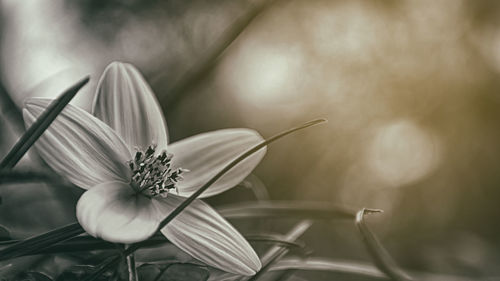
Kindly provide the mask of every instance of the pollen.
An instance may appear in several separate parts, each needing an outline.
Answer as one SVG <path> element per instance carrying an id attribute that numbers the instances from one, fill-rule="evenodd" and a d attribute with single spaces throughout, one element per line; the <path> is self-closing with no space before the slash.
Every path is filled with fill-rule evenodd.
<path id="1" fill-rule="evenodd" d="M 133 159 L 127 162 L 132 172 L 131 184 L 136 192 L 151 197 L 159 196 L 166 197 L 169 192 L 177 191 L 176 184 L 183 179 L 183 173 L 187 172 L 188 170 L 180 168 L 172 168 L 172 162 L 173 154 L 169 153 L 165 150 L 158 154 L 156 152 L 156 145 L 150 145 L 146 151 L 137 151 Z"/>

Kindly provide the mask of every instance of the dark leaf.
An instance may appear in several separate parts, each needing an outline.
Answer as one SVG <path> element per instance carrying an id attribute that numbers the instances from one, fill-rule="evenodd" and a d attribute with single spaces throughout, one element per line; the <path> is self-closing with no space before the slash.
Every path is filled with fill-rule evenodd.
<path id="1" fill-rule="evenodd" d="M 43 182 L 62 186 L 71 185 L 71 183 L 63 178 L 57 175 L 34 171 L 17 171 L 0 171 L 0 184 L 15 184 L 35 182 Z"/>
<path id="2" fill-rule="evenodd" d="M 20 274 L 20 275 L 13 279 L 13 281 L 53 281 L 53 279 L 42 273 L 38 272 L 27 272 Z"/>
<path id="3" fill-rule="evenodd" d="M 55 230 L 21 241 L 9 246 L 7 246 L 0 251 L 0 260 L 10 259 L 21 256 L 36 253 L 46 248 L 59 242 L 61 242 L 78 235 L 84 233 L 83 229 L 78 223 L 74 223 Z"/>
<path id="4" fill-rule="evenodd" d="M 5 157 L 0 164 L 0 171 L 13 168 L 35 142 L 39 138 L 55 119 L 81 88 L 90 80 L 86 77 L 67 90 L 56 99 L 50 105 L 31 126 L 27 130 Z"/>
<path id="5" fill-rule="evenodd" d="M 173 264 L 169 265 L 151 281 L 206 281 L 209 277 L 209 271 L 205 267 L 194 264 L 184 264 Z"/>
<path id="6" fill-rule="evenodd" d="M 95 266 L 91 265 L 76 265 L 71 267 L 66 270 L 60 275 L 58 277 L 55 281 L 79 281 L 90 275 L 95 269 Z M 94 280 L 102 281 L 106 281 L 111 279 L 114 274 L 114 272 L 110 270 L 105 272 Z"/>

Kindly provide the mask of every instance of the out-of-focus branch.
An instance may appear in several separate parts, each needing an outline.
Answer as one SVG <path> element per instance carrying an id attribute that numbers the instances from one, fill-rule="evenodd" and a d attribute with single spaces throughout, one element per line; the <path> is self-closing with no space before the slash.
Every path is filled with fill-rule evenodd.
<path id="1" fill-rule="evenodd" d="M 7 120 L 14 128 L 18 134 L 22 134 L 24 131 L 24 124 L 21 110 L 17 106 L 12 99 L 6 88 L 2 81 L 0 81 L 0 103 L 1 111 L 3 115 Z"/>
<path id="2" fill-rule="evenodd" d="M 238 19 L 229 27 L 221 35 L 202 57 L 187 72 L 182 75 L 180 79 L 165 91 L 159 94 L 158 98 L 164 110 L 166 106 L 172 107 L 178 102 L 181 95 L 185 93 L 203 79 L 208 72 L 216 65 L 221 54 L 226 50 L 257 16 L 263 13 L 276 0 L 262 0 L 255 4 L 251 9 Z M 163 74 L 161 73 L 152 79 L 161 82 Z"/>

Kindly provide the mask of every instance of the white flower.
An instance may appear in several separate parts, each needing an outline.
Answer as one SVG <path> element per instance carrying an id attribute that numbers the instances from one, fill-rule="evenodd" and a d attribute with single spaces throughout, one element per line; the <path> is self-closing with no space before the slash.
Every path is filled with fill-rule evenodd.
<path id="1" fill-rule="evenodd" d="M 106 68 L 99 82 L 92 114 L 69 104 L 37 142 L 36 146 L 45 161 L 55 170 L 86 191 L 79 200 L 76 209 L 78 221 L 89 234 L 111 242 L 132 243 L 144 240 L 151 236 L 165 217 L 188 196 L 194 192 L 233 159 L 263 139 L 257 132 L 247 129 L 225 129 L 193 136 L 178 142 L 168 144 L 167 128 L 166 123 L 154 94 L 137 69 L 129 64 L 114 62 Z M 209 206 L 200 200 L 196 200 L 161 231 L 170 241 L 194 257 L 209 265 L 238 274 L 253 275 L 261 266 L 259 258 L 245 239 L 223 218 Z M 233 187 L 245 178 L 259 162 L 266 152 L 262 149 L 233 168 L 199 197 L 206 197 L 218 194 Z M 50 103 L 50 99 L 35 98 L 27 100 L 23 111 L 26 125 L 31 125 Z"/>

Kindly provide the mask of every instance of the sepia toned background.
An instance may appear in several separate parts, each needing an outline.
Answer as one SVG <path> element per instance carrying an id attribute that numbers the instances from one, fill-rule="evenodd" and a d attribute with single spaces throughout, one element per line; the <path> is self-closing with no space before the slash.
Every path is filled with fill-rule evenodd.
<path id="1" fill-rule="evenodd" d="M 8 96 L 3 96 L 0 141 L 0 156 L 4 156 L 22 131 L 22 125 L 12 120 L 28 95 L 54 97 L 89 73 L 92 79 L 72 103 L 89 110 L 98 78 L 106 65 L 115 60 L 131 62 L 141 70 L 161 102 L 167 119 L 171 141 L 209 130 L 232 127 L 251 127 L 266 137 L 287 128 L 315 118 L 327 118 L 329 122 L 281 140 L 269 147 L 267 155 L 253 174 L 266 186 L 272 200 L 322 201 L 356 208 L 368 207 L 383 209 L 385 213 L 368 218 L 370 223 L 398 264 L 409 270 L 478 277 L 500 276 L 500 232 L 500 109 L 500 5 L 497 1 L 451 0 L 366 1 L 362 0 L 189 1 L 117 0 L 102 3 L 96 0 L 63 1 L 3 0 L 1 4 L 0 41 L 0 80 Z M 79 191 L 61 191 L 55 187 L 28 185 L 23 188 L 8 186 L 0 190 L 0 225 L 7 225 L 18 237 L 26 237 L 74 220 L 74 200 Z M 317 255 L 350 260 L 370 261 L 352 224 L 319 222 L 302 238 Z M 241 187 L 210 201 L 216 205 L 253 199 L 251 193 Z M 244 29 L 234 41 L 228 41 L 228 33 L 243 22 Z M 22 162 L 22 168 L 37 169 L 36 154 Z M 215 59 L 210 60 L 222 42 L 230 42 Z M 252 225 L 239 222 L 241 229 L 251 229 Z"/>

